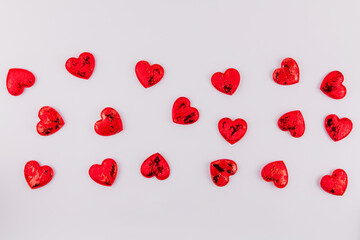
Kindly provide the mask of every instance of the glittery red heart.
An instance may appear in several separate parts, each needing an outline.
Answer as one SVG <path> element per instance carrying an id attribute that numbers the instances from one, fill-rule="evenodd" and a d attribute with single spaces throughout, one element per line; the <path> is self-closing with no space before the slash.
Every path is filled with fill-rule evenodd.
<path id="1" fill-rule="evenodd" d="M 300 111 L 291 111 L 281 116 L 278 121 L 278 125 L 281 130 L 285 131 L 289 131 L 292 136 L 298 138 L 302 136 L 304 134 L 305 130 L 305 122 L 303 117 Z"/>
<path id="2" fill-rule="evenodd" d="M 341 169 L 336 169 L 338 170 L 333 171 L 332 175 L 325 175 L 321 180 L 320 184 L 323 190 L 331 194 L 340 196 L 344 194 L 346 190 L 348 181 L 347 175 L 345 171 Z"/>
<path id="3" fill-rule="evenodd" d="M 102 185 L 107 186 L 111 186 L 115 180 L 117 175 L 117 166 L 116 162 L 112 159 L 104 159 L 101 165 L 97 164 L 92 165 L 89 170 L 89 174 L 92 179 L 96 182 Z"/>
<path id="4" fill-rule="evenodd" d="M 265 166 L 264 167 L 261 172 L 261 175 L 264 180 L 268 182 L 273 181 L 274 185 L 279 188 L 283 188 L 287 185 L 288 181 L 288 174 L 287 169 L 283 161 L 277 161 L 269 163 Z"/>
<path id="5" fill-rule="evenodd" d="M 299 68 L 295 60 L 291 58 L 287 58 L 283 60 L 281 64 L 281 68 L 276 69 L 273 74 L 273 80 L 277 83 L 283 85 L 290 85 L 295 84 L 299 82 Z"/>
<path id="6" fill-rule="evenodd" d="M 68 72 L 77 77 L 84 79 L 89 79 L 93 72 L 95 65 L 95 59 L 94 57 L 91 53 L 85 52 L 81 54 L 80 54 L 79 58 L 75 58 L 73 57 L 68 59 L 66 62 L 65 66 L 68 71 Z"/>
<path id="7" fill-rule="evenodd" d="M 242 119 L 236 119 L 233 121 L 228 118 L 224 118 L 219 121 L 218 126 L 219 131 L 222 136 L 223 136 L 225 140 L 231 144 L 233 144 L 239 141 L 245 134 L 247 130 L 247 122 Z"/>
<path id="8" fill-rule="evenodd" d="M 37 161 L 30 161 L 25 164 L 24 172 L 25 178 L 30 188 L 34 189 L 39 188 L 45 185 L 50 182 L 53 176 L 53 171 L 51 167 L 45 165 L 41 167 Z"/>
<path id="9" fill-rule="evenodd" d="M 108 136 L 113 135 L 123 130 L 122 122 L 120 116 L 116 110 L 112 108 L 108 107 L 101 112 L 101 120 L 98 120 L 95 124 L 94 128 L 96 133 L 102 136 Z"/>
<path id="10" fill-rule="evenodd" d="M 345 97 L 346 93 L 346 87 L 342 84 L 344 80 L 344 77 L 342 73 L 338 71 L 333 71 L 328 74 L 324 79 L 321 85 L 320 89 L 328 96 L 335 99 L 341 99 Z"/>
<path id="11" fill-rule="evenodd" d="M 236 91 L 240 82 L 240 76 L 239 72 L 236 69 L 230 68 L 223 73 L 219 72 L 217 72 L 212 76 L 211 80 L 212 84 L 215 88 L 221 92 L 226 94 L 231 95 Z"/>
<path id="12" fill-rule="evenodd" d="M 13 96 L 17 96 L 23 93 L 24 89 L 24 88 L 28 88 L 32 86 L 35 82 L 35 76 L 29 71 L 24 69 L 20 69 L 14 68 L 13 69 L 9 69 L 6 82 L 8 92 Z"/>
<path id="13" fill-rule="evenodd" d="M 233 175 L 237 172 L 237 165 L 234 161 L 227 159 L 222 159 L 211 162 L 210 167 L 210 171 L 211 177 L 213 181 L 217 186 L 221 187 L 227 185 L 229 181 L 229 177 Z"/>
<path id="14" fill-rule="evenodd" d="M 353 125 L 350 119 L 346 118 L 339 119 L 335 114 L 331 114 L 326 117 L 325 122 L 325 128 L 328 134 L 334 141 L 338 141 L 348 136 L 352 129 Z"/>
<path id="15" fill-rule="evenodd" d="M 38 117 L 40 118 L 40 122 L 38 123 L 36 128 L 38 133 L 43 136 L 47 136 L 52 134 L 56 132 L 64 125 L 64 121 L 59 113 L 53 108 L 48 106 L 44 106 L 39 110 Z"/>
<path id="16" fill-rule="evenodd" d="M 174 103 L 172 111 L 172 118 L 174 123 L 186 125 L 186 124 L 190 124 L 194 123 L 198 120 L 199 116 L 199 111 L 195 108 L 190 106 L 190 100 L 185 97 L 179 97 Z"/>
<path id="17" fill-rule="evenodd" d="M 146 159 L 143 163 L 140 170 L 142 175 L 147 178 L 150 178 L 154 176 L 158 179 L 160 180 L 164 180 L 168 178 L 170 174 L 170 168 L 167 162 L 160 153 L 155 153 Z"/>
<path id="18" fill-rule="evenodd" d="M 164 70 L 161 66 L 157 64 L 151 65 L 146 61 L 140 61 L 136 64 L 135 69 L 135 71 L 138 79 L 142 85 L 146 88 L 150 87 L 156 84 L 163 78 L 164 74 Z"/>

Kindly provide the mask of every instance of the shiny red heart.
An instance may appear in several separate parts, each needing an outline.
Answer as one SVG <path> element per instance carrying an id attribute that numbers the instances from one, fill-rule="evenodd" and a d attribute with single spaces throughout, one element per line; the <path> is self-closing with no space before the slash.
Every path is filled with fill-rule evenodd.
<path id="1" fill-rule="evenodd" d="M 344 138 L 349 135 L 352 129 L 353 125 L 350 119 L 346 118 L 339 119 L 335 114 L 331 114 L 326 117 L 325 122 L 325 128 L 328 134 L 334 141 L 338 141 Z"/>
<path id="2" fill-rule="evenodd" d="M 344 80 L 344 77 L 342 73 L 338 71 L 333 71 L 328 74 L 324 79 L 321 85 L 320 89 L 328 96 L 335 99 L 341 99 L 345 97 L 346 93 L 346 87 L 342 84 Z"/>
<path id="3" fill-rule="evenodd" d="M 95 60 L 94 56 L 90 53 L 86 52 L 80 54 L 78 58 L 74 58 L 74 57 L 68 59 L 66 62 L 65 66 L 68 71 L 68 72 L 77 77 L 84 79 L 89 79 L 93 72 L 95 65 Z"/>
<path id="4" fill-rule="evenodd" d="M 102 185 L 107 186 L 111 186 L 114 182 L 116 178 L 117 174 L 117 166 L 116 162 L 112 159 L 104 159 L 101 165 L 97 164 L 92 165 L 89 170 L 89 174 L 92 179 L 96 182 Z"/>
<path id="5" fill-rule="evenodd" d="M 283 60 L 281 64 L 281 68 L 276 69 L 273 73 L 273 80 L 277 83 L 283 85 L 290 85 L 295 84 L 299 82 L 299 68 L 295 60 L 291 58 L 287 58 Z"/>
<path id="6" fill-rule="evenodd" d="M 198 120 L 199 116 L 199 111 L 195 108 L 190 106 L 191 104 L 189 100 L 185 97 L 179 97 L 174 103 L 172 111 L 172 118 L 174 123 L 186 125 L 186 124 L 190 124 L 194 123 Z"/>
<path id="7" fill-rule="evenodd" d="M 23 93 L 24 89 L 24 88 L 28 88 L 32 86 L 35 82 L 35 76 L 29 71 L 24 69 L 20 69 L 14 68 L 13 69 L 9 69 L 6 82 L 8 92 L 13 96 L 17 96 Z"/>
<path id="8" fill-rule="evenodd" d="M 45 165 L 41 167 L 37 161 L 30 161 L 28 162 L 27 162 L 24 168 L 24 173 L 25 179 L 32 190 L 33 189 L 34 189 L 42 187 L 51 181 L 52 178 L 54 173 L 51 167 Z"/>
<path id="9" fill-rule="evenodd" d="M 341 196 L 345 193 L 347 187 L 348 179 L 347 175 L 345 171 L 341 169 L 336 169 L 338 170 L 333 171 L 332 175 L 325 175 L 321 180 L 320 184 L 323 190 L 331 194 Z"/>
<path id="10" fill-rule="evenodd" d="M 280 188 L 284 188 L 287 185 L 288 181 L 288 174 L 287 169 L 283 161 L 276 161 L 270 163 L 263 167 L 262 172 L 261 170 L 261 175 L 264 180 L 268 182 L 272 181 L 276 187 Z"/>
<path id="11" fill-rule="evenodd" d="M 140 61 L 136 64 L 135 69 L 136 75 L 141 84 L 146 88 L 150 87 L 156 84 L 163 78 L 164 74 L 164 70 L 161 66 L 157 64 L 151 65 L 146 61 Z"/>
<path id="12" fill-rule="evenodd" d="M 212 85 L 218 90 L 223 93 L 230 95 L 231 95 L 235 92 L 239 85 L 240 81 L 240 76 L 239 72 L 236 69 L 230 68 L 223 73 L 217 71 L 211 78 Z"/>
<path id="13" fill-rule="evenodd" d="M 225 140 L 231 144 L 233 144 L 239 141 L 245 134 L 247 130 L 247 122 L 242 119 L 236 119 L 233 121 L 229 118 L 224 118 L 219 121 L 218 126 L 219 131 L 222 136 L 223 136 Z"/>
<path id="14" fill-rule="evenodd" d="M 101 112 L 101 120 L 99 120 L 95 123 L 94 128 L 96 133 L 102 136 L 108 136 L 113 135 L 123 130 L 123 127 L 122 122 L 120 116 L 116 110 L 112 108 L 108 107 Z"/>
<path id="15" fill-rule="evenodd" d="M 234 175 L 237 171 L 237 165 L 233 160 L 225 159 L 222 159 L 211 162 L 210 167 L 210 171 L 211 177 L 213 181 L 217 186 L 222 187 L 228 184 L 230 176 Z"/>
<path id="16" fill-rule="evenodd" d="M 281 130 L 285 131 L 289 131 L 292 136 L 298 138 L 300 137 L 304 134 L 305 130 L 305 122 L 303 117 L 300 111 L 293 111 L 285 114 L 280 117 L 278 121 L 278 125 Z"/>
<path id="17" fill-rule="evenodd" d="M 38 133 L 43 136 L 47 136 L 53 134 L 59 130 L 60 129 L 61 129 L 64 124 L 64 121 L 60 114 L 53 108 L 48 106 L 44 106 L 39 110 L 38 117 L 40 118 L 40 122 L 38 123 L 36 128 Z"/>
<path id="18" fill-rule="evenodd" d="M 170 174 L 170 168 L 167 162 L 160 153 L 155 153 L 146 159 L 143 163 L 140 170 L 142 175 L 147 178 L 150 178 L 154 176 L 158 179 L 160 180 L 164 180 L 168 178 Z"/>

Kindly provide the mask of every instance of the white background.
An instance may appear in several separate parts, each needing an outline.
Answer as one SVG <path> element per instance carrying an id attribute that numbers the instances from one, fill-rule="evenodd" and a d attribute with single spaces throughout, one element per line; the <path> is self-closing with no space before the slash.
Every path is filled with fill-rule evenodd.
<path id="1" fill-rule="evenodd" d="M 250 1 L 190 0 L 176 1 L 146 0 L 110 1 L 89 0 L 29 1 L 2 0 L 0 4 L 0 110 L 0 240 L 85 239 L 228 239 L 335 239 L 360 239 L 360 127 L 360 79 L 359 72 L 360 34 L 360 1 L 311 1 Z M 53 167 L 55 174 L 53 180 L 45 187 L 35 190 L 29 188 L 23 176 L 24 164 L 31 159 Z M 58 110 L 66 122 L 64 127 L 53 136 L 43 137 L 36 133 L 37 111 L 46 104 Z M 14 67 L 26 68 L 36 75 L 36 84 L 16 98 L 7 92 L 5 82 L 8 69 Z M 119 166 L 118 178 L 110 189 L 97 184 L 88 177 L 88 167 L 109 157 L 114 158 Z M 100 117 L 101 110 L 109 106 L 117 109 L 123 120 L 124 130 L 115 136 L 101 137 L 94 132 L 93 125 Z M 155 152 L 159 152 L 170 162 L 171 176 L 165 181 L 144 178 L 139 171 L 142 161 Z M 248 122 L 248 132 L 240 142 L 230 146 L 220 135 L 216 125 L 222 117 L 243 118 Z M 71 76 L 64 67 L 66 60 L 85 51 L 93 53 L 96 59 L 95 71 L 88 81 Z M 152 88 L 144 89 L 136 78 L 133 66 L 142 59 L 163 65 L 165 72 L 163 80 Z M 200 119 L 194 125 L 184 126 L 174 124 L 171 119 L 172 104 L 179 96 L 187 96 L 200 113 Z M 226 187 L 220 189 L 212 183 L 209 172 L 209 162 L 226 157 L 237 162 L 239 168 Z M 333 196 L 323 191 L 318 184 L 322 176 L 337 168 L 345 168 L 349 178 L 348 189 L 343 197 Z M 210 78 L 214 72 L 225 70 L 230 67 L 238 69 L 241 75 L 240 86 L 233 96 L 222 94 L 211 85 Z M 323 125 L 324 118 L 331 113 L 350 118 L 354 124 L 354 129 L 346 139 L 335 143 L 328 136 Z M 272 73 L 286 56 L 294 58 L 300 67 L 300 83 L 292 86 L 281 86 L 272 81 Z M 266 163 L 283 159 L 288 167 L 289 183 L 285 189 L 279 189 L 261 179 L 260 170 Z M 301 109 L 306 122 L 306 131 L 303 137 L 296 139 L 278 129 L 277 120 L 284 112 Z M 343 72 L 348 93 L 343 100 L 333 100 L 322 93 L 319 87 L 326 74 L 335 69 Z"/>

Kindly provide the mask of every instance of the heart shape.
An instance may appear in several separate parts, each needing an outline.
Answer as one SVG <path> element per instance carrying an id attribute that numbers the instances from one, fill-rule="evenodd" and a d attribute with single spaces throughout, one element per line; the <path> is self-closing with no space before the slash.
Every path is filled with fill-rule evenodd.
<path id="1" fill-rule="evenodd" d="M 219 121 L 218 126 L 219 131 L 225 140 L 231 144 L 234 144 L 240 140 L 245 134 L 247 130 L 247 122 L 242 119 L 236 119 L 233 121 L 229 118 L 224 118 Z"/>
<path id="2" fill-rule="evenodd" d="M 164 74 L 164 70 L 161 65 L 156 64 L 152 65 L 151 65 L 146 61 L 140 61 L 136 64 L 135 68 L 135 72 L 138 79 L 142 85 L 146 88 L 150 87 L 156 84 L 163 78 Z"/>
<path id="3" fill-rule="evenodd" d="M 101 120 L 99 120 L 95 123 L 94 128 L 96 133 L 102 136 L 110 136 L 120 132 L 124 129 L 123 128 L 122 122 L 120 116 L 116 110 L 112 108 L 108 107 L 104 109 L 103 109 L 101 113 Z"/>
<path id="4" fill-rule="evenodd" d="M 288 181 L 288 174 L 286 166 L 284 162 L 282 161 L 276 161 L 270 163 L 263 167 L 262 172 L 261 170 L 261 175 L 264 180 L 268 182 L 273 181 L 274 185 L 279 188 L 283 188 L 287 185 Z"/>
<path id="5" fill-rule="evenodd" d="M 281 68 L 276 69 L 273 73 L 273 80 L 277 83 L 281 85 L 290 85 L 295 84 L 299 82 L 299 68 L 295 60 L 291 58 L 287 58 L 283 60 L 281 64 Z"/>
<path id="6" fill-rule="evenodd" d="M 78 58 L 74 58 L 74 57 L 68 59 L 66 62 L 65 66 L 68 71 L 68 72 L 77 77 L 84 79 L 89 79 L 93 72 L 95 65 L 95 60 L 94 56 L 90 53 L 86 52 L 80 54 Z"/>
<path id="7" fill-rule="evenodd" d="M 341 196 L 345 193 L 347 187 L 348 179 L 347 175 L 345 171 L 341 169 L 336 169 L 338 170 L 333 171 L 332 175 L 326 175 L 322 177 L 320 184 L 323 190 L 331 194 Z"/>
<path id="8" fill-rule="evenodd" d="M 108 158 L 108 159 L 103 160 L 101 165 L 97 164 L 92 165 L 89 170 L 89 174 L 92 179 L 99 184 L 106 186 L 111 186 L 114 182 L 116 178 L 117 174 L 117 166 L 116 162 L 112 159 Z"/>
<path id="9" fill-rule="evenodd" d="M 150 178 L 154 176 L 158 179 L 160 180 L 164 180 L 168 178 L 170 174 L 170 168 L 167 162 L 160 153 L 155 153 L 149 157 L 143 162 L 140 170 L 142 175 L 147 178 Z"/>
<path id="10" fill-rule="evenodd" d="M 59 130 L 60 129 L 61 129 L 64 124 L 64 121 L 60 114 L 53 108 L 48 106 L 43 106 L 39 111 L 38 116 L 40 120 L 40 122 L 38 123 L 36 128 L 38 133 L 43 136 L 47 136 L 53 134 Z"/>
<path id="11" fill-rule="evenodd" d="M 339 119 L 335 114 L 331 114 L 326 117 L 325 122 L 325 128 L 328 134 L 334 141 L 338 141 L 344 138 L 349 135 L 352 129 L 353 125 L 350 119 L 346 118 Z"/>
<path id="12" fill-rule="evenodd" d="M 25 179 L 31 189 L 34 189 L 42 187 L 51 181 L 54 173 L 51 167 L 45 165 L 41 167 L 37 161 L 30 161 L 28 162 L 27 162 L 24 168 L 24 173 Z"/>
<path id="13" fill-rule="evenodd" d="M 303 116 L 300 111 L 291 111 L 281 116 L 278 121 L 278 125 L 281 130 L 285 131 L 289 131 L 292 136 L 298 138 L 302 136 L 304 134 L 305 130 L 305 122 Z"/>
<path id="14" fill-rule="evenodd" d="M 9 69 L 6 81 L 7 89 L 10 94 L 14 96 L 17 96 L 23 93 L 25 87 L 26 88 L 30 88 L 35 82 L 35 76 L 29 71 L 24 69 L 12 68 L 14 69 Z"/>
<path id="15" fill-rule="evenodd" d="M 237 165 L 233 160 L 225 159 L 222 159 L 211 162 L 210 167 L 210 171 L 211 177 L 213 181 L 217 186 L 222 187 L 228 184 L 229 180 L 229 177 L 233 175 L 237 172 Z"/>
<path id="16" fill-rule="evenodd" d="M 332 71 L 326 76 L 322 82 L 320 89 L 328 96 L 334 99 L 341 99 L 345 97 L 346 93 L 346 87 L 342 84 L 344 80 L 344 77 L 342 73 L 338 71 Z"/>
<path id="17" fill-rule="evenodd" d="M 231 95 L 235 92 L 239 85 L 240 81 L 240 76 L 239 72 L 236 69 L 230 68 L 223 73 L 219 72 L 214 73 L 211 78 L 212 85 L 218 90 L 223 93 L 230 95 Z"/>
<path id="18" fill-rule="evenodd" d="M 172 118 L 174 123 L 181 124 L 185 125 L 194 123 L 198 120 L 199 116 L 199 113 L 197 109 L 191 106 L 190 100 L 185 97 L 180 97 L 174 102 L 172 112 Z"/>

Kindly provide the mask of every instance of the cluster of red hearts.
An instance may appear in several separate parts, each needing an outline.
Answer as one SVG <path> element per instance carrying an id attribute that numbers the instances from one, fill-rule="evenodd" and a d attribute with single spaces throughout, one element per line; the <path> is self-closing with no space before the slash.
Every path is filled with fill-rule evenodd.
<path id="1" fill-rule="evenodd" d="M 101 119 L 94 124 L 94 131 L 101 136 L 110 136 L 121 132 L 123 128 L 120 115 L 115 109 L 108 107 L 101 112 Z M 44 137 L 55 133 L 61 129 L 64 124 L 62 116 L 52 107 L 44 106 L 39 111 L 40 122 L 36 126 L 37 132 Z M 35 161 L 29 161 L 25 166 L 24 172 L 27 183 L 33 189 L 41 187 L 50 182 L 53 176 L 53 169 L 48 166 L 41 166 Z M 243 138 L 247 130 L 247 122 L 241 119 L 222 118 L 217 125 L 221 135 L 229 144 L 234 144 Z M 7 80 L 7 88 L 10 94 L 16 96 L 22 94 L 25 88 L 31 87 L 35 82 L 35 76 L 27 69 L 9 69 Z M 71 58 L 67 60 L 65 66 L 68 72 L 79 78 L 90 79 L 95 66 L 95 57 L 90 53 L 84 52 L 77 58 Z M 145 160 L 141 167 L 142 176 L 150 178 L 154 176 L 160 180 L 166 180 L 170 174 L 170 168 L 164 157 L 157 152 Z M 240 74 L 236 69 L 230 68 L 223 73 L 219 71 L 211 76 L 211 84 L 219 91 L 228 95 L 234 94 L 240 83 Z M 145 89 L 151 87 L 158 83 L 164 76 L 164 68 L 157 64 L 151 65 L 145 61 L 139 61 L 135 67 L 135 72 L 138 79 Z M 189 99 L 185 97 L 180 97 L 173 103 L 172 118 L 174 123 L 186 125 L 195 123 L 199 117 L 199 113 L 197 109 L 191 106 Z M 101 165 L 97 164 L 90 167 L 89 174 L 94 181 L 105 186 L 111 186 L 116 179 L 117 171 L 117 163 L 112 159 L 105 159 Z M 213 182 L 218 186 L 225 186 L 229 181 L 230 176 L 237 172 L 237 166 L 234 161 L 227 159 L 221 159 L 210 163 L 210 171 Z M 300 78 L 299 67 L 294 59 L 287 58 L 282 61 L 280 68 L 276 69 L 273 74 L 273 80 L 277 83 L 283 85 L 290 85 L 298 83 Z M 265 181 L 272 181 L 277 188 L 285 188 L 288 182 L 288 173 L 284 161 L 277 161 L 267 164 L 260 173 Z M 302 113 L 296 110 L 284 114 L 278 121 L 278 125 L 281 130 L 290 132 L 291 136 L 298 138 L 305 133 L 305 123 Z M 325 128 L 332 140 L 338 141 L 346 137 L 352 131 L 352 122 L 347 118 L 339 119 L 336 115 L 332 114 L 325 118 Z M 335 195 L 343 195 L 346 189 L 348 181 L 346 171 L 337 168 L 331 175 L 327 175 L 322 178 L 320 184 L 325 191 Z M 320 88 L 327 96 L 336 99 L 342 99 L 346 94 L 346 88 L 342 84 L 344 77 L 340 71 L 332 71 L 324 79 Z"/>

